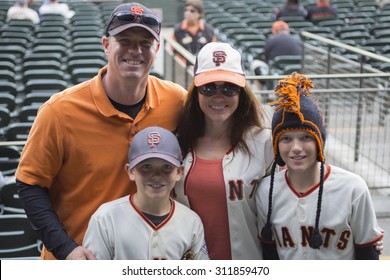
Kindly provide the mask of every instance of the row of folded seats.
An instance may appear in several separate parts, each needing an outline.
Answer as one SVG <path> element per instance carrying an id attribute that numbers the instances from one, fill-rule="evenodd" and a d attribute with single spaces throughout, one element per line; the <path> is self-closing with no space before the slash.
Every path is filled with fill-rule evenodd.
<path id="1" fill-rule="evenodd" d="M 338 8 L 338 18 L 328 19 L 313 22 L 300 17 L 289 17 L 279 18 L 289 23 L 291 33 L 296 34 L 304 30 L 322 36 L 378 54 L 390 57 L 390 31 L 388 27 L 390 23 L 390 5 L 381 8 L 373 1 L 338 0 L 331 2 Z M 242 50 L 247 68 L 254 59 L 262 59 L 265 41 L 272 33 L 272 25 L 275 20 L 273 11 L 277 7 L 283 5 L 285 1 L 260 1 L 246 0 L 242 3 L 218 1 L 205 1 L 205 19 L 216 28 L 217 37 L 221 40 L 229 42 Z M 360 57 L 343 50 L 337 50 L 343 55 L 358 62 Z M 374 67 L 384 71 L 389 71 L 389 65 L 372 61 Z M 316 2 L 304 1 L 299 2 L 307 7 Z"/>
<path id="2" fill-rule="evenodd" d="M 39 106 L 44 102 L 54 93 L 95 76 L 100 68 L 107 64 L 107 60 L 101 42 L 103 27 L 113 8 L 118 3 L 109 3 L 100 9 L 96 4 L 89 2 L 73 2 L 67 3 L 75 11 L 75 15 L 67 22 L 59 15 L 45 15 L 37 25 L 27 20 L 13 20 L 0 27 L 0 124 L 0 141 L 26 140 L 27 136 Z"/>
<path id="3" fill-rule="evenodd" d="M 19 161 L 21 149 L 19 146 L 14 146 L 0 146 L 0 169 L 2 172 L 0 179 L 0 259 L 39 259 L 42 248 L 42 243 L 36 233 L 32 228 L 28 220 L 19 198 L 14 175 Z"/>
<path id="4" fill-rule="evenodd" d="M 37 234 L 32 228 L 29 222 L 20 202 L 16 188 L 16 184 L 13 177 L 9 177 L 0 188 L 0 259 L 39 259 L 42 248 L 42 243 Z M 4 151 L 1 146 L 0 151 L 0 155 L 3 156 Z M 0 164 L 2 165 L 3 160 L 0 156 Z M 15 150 L 16 154 L 19 151 Z M 10 145 L 10 152 L 12 148 Z"/>

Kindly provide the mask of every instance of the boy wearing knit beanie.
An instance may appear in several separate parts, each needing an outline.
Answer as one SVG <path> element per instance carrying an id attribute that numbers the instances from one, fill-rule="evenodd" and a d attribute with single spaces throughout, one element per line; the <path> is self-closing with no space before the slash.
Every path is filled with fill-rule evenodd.
<path id="1" fill-rule="evenodd" d="M 326 134 L 323 117 L 316 103 L 310 96 L 310 90 L 314 88 L 312 82 L 301 74 L 295 73 L 279 81 L 274 91 L 279 100 L 270 104 L 276 106 L 272 121 L 272 130 L 274 153 L 274 162 L 271 175 L 262 181 L 256 193 L 256 201 L 258 213 L 259 236 L 263 246 L 264 259 L 379 259 L 379 254 L 374 245 L 381 245 L 383 234 L 377 222 L 373 205 L 367 185 L 363 179 L 355 174 L 335 166 L 325 163 L 324 149 Z M 274 173 L 277 165 L 288 167 L 283 171 Z"/>

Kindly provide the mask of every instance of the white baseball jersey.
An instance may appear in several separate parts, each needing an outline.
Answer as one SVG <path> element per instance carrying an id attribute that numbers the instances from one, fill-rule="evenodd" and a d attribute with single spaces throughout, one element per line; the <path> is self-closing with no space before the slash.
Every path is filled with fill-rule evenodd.
<path id="1" fill-rule="evenodd" d="M 156 226 L 135 206 L 132 200 L 132 196 L 127 196 L 104 204 L 94 213 L 90 220 L 83 242 L 83 246 L 91 250 L 95 255 L 97 259 L 106 260 L 110 259 L 117 260 L 146 260 L 159 259 L 178 260 L 182 259 L 183 255 L 190 250 L 193 252 L 193 259 L 208 259 L 207 248 L 205 244 L 203 226 L 198 215 L 187 207 L 179 203 L 172 200 L 172 205 L 171 210 L 168 216 L 160 225 Z"/>
<path id="2" fill-rule="evenodd" d="M 262 252 L 260 243 L 257 232 L 257 211 L 254 197 L 256 188 L 259 186 L 261 179 L 269 173 L 273 160 L 273 153 L 271 135 L 270 130 L 266 129 L 261 131 L 257 128 L 251 130 L 246 136 L 246 142 L 252 154 L 250 156 L 242 151 L 238 150 L 228 153 L 223 159 L 223 175 L 225 183 L 230 239 L 232 260 L 262 259 Z M 186 188 L 191 186 L 184 185 L 194 162 L 193 153 L 189 153 L 184 160 L 184 172 L 185 176 L 182 176 L 181 181 L 176 184 L 174 191 L 178 201 L 190 207 Z M 210 176 L 210 174 L 205 174 L 205 176 Z"/>
<path id="3" fill-rule="evenodd" d="M 317 207 L 319 184 L 313 187 L 303 194 L 298 193 L 286 180 L 286 170 L 275 174 L 271 221 L 273 229 L 273 236 L 276 243 L 279 256 L 281 260 L 300 259 L 355 259 L 355 246 L 362 247 L 370 246 L 383 237 L 378 225 L 371 197 L 367 186 L 363 179 L 355 174 L 334 166 L 327 165 L 328 169 L 325 178 L 319 224 L 319 229 L 323 239 L 323 245 L 318 249 L 309 248 L 309 240 L 310 232 L 314 229 Z M 267 219 L 270 176 L 262 181 L 256 193 L 256 202 L 258 210 L 259 225 L 259 235 Z"/>

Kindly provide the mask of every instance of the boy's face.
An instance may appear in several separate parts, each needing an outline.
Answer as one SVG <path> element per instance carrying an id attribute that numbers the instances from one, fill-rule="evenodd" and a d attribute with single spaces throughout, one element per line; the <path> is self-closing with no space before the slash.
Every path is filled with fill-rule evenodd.
<path id="1" fill-rule="evenodd" d="M 313 135 L 305 131 L 301 130 L 294 130 L 283 133 L 279 138 L 278 145 L 280 155 L 282 159 L 286 164 L 289 170 L 294 171 L 305 171 L 317 166 L 317 144 L 315 139 Z"/>
<path id="2" fill-rule="evenodd" d="M 183 168 L 181 167 L 179 168 L 168 162 L 162 159 L 156 158 L 151 158 L 143 161 L 138 164 L 132 169 L 129 168 L 129 164 L 126 165 L 126 170 L 129 176 L 130 180 L 135 181 L 137 188 L 137 193 L 145 198 L 150 199 L 168 199 L 171 191 L 175 185 L 176 182 L 180 180 L 182 173 Z"/>

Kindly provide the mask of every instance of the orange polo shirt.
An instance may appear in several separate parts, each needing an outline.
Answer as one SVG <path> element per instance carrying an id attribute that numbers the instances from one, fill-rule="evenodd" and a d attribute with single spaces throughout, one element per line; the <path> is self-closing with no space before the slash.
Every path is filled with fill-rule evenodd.
<path id="1" fill-rule="evenodd" d="M 134 135 L 143 128 L 153 125 L 157 125 L 173 131 L 176 127 L 183 106 L 186 93 L 185 89 L 176 84 L 149 76 L 147 88 L 147 95 L 145 103 L 135 119 L 115 109 L 104 92 L 101 81 L 102 73 L 107 72 L 107 66 L 100 70 L 97 76 L 90 80 L 65 90 L 52 96 L 40 109 L 33 125 L 26 145 L 22 153 L 16 176 L 21 181 L 30 185 L 38 185 L 48 188 L 53 207 L 71 238 L 81 245 L 90 217 L 101 204 L 135 192 L 135 185 L 131 183 L 125 171 L 124 167 L 127 162 L 128 149 Z M 41 258 L 48 259 L 55 258 L 44 248 Z"/>

